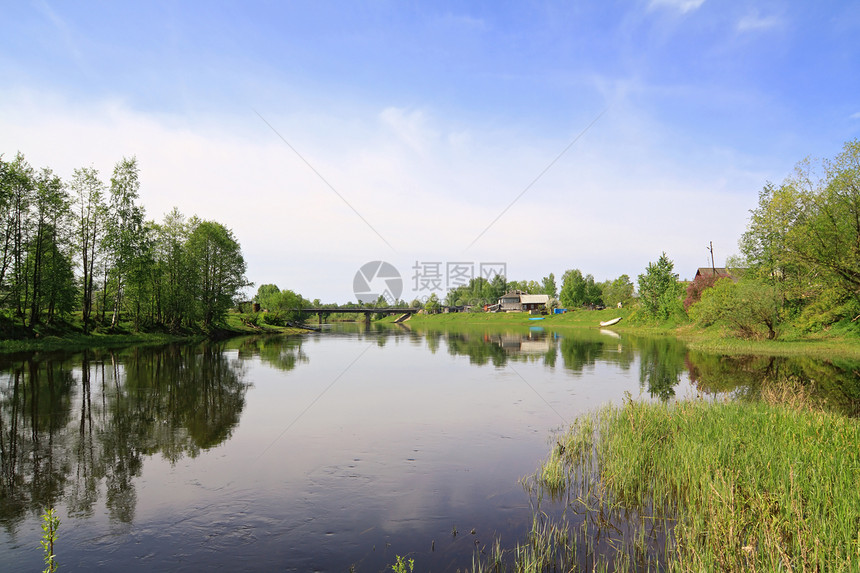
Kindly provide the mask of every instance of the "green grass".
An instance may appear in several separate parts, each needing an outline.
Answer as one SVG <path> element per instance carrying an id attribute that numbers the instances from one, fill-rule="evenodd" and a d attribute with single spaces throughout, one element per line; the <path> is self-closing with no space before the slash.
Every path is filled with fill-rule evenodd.
<path id="1" fill-rule="evenodd" d="M 558 315 L 548 314 L 542 316 L 544 320 L 536 321 L 528 320 L 541 317 L 524 313 L 483 313 L 485 312 L 436 314 L 430 315 L 416 314 L 404 324 L 420 326 L 452 326 L 475 325 L 490 326 L 494 325 L 507 326 L 515 325 L 553 327 L 600 328 L 599 323 L 617 317 L 627 317 L 631 312 L 626 309 L 607 309 L 598 311 L 577 310 Z M 397 317 L 393 316 L 384 318 L 380 322 L 393 322 Z"/>
<path id="2" fill-rule="evenodd" d="M 636 311 L 626 308 L 595 311 L 578 310 L 559 315 L 546 315 L 542 321 L 530 321 L 531 316 L 526 313 L 458 313 L 427 315 L 416 315 L 404 324 L 417 330 L 441 329 L 465 331 L 518 326 L 525 327 L 540 326 L 547 330 L 584 329 L 600 329 L 599 322 L 620 316 L 623 320 L 610 328 L 616 332 L 648 336 L 671 336 L 682 339 L 690 349 L 706 352 L 733 355 L 805 356 L 828 358 L 837 357 L 847 358 L 860 356 L 860 336 L 856 329 L 843 326 L 818 333 L 805 333 L 787 330 L 776 340 L 747 340 L 738 338 L 718 327 L 703 329 L 691 324 L 674 322 L 658 323 L 641 320 Z M 393 322 L 395 317 L 389 317 L 380 322 Z"/>
<path id="3" fill-rule="evenodd" d="M 550 456 L 530 481 L 530 487 L 557 498 L 564 492 L 574 510 L 601 516 L 609 534 L 625 522 L 637 529 L 617 546 L 623 561 L 641 562 L 642 547 L 656 524 L 662 524 L 669 541 L 663 554 L 664 569 L 679 571 L 860 571 L 860 421 L 812 409 L 798 388 L 777 388 L 764 392 L 768 400 L 753 403 L 743 402 L 715 403 L 700 401 L 680 402 L 668 405 L 629 401 L 622 407 L 609 407 L 580 420 L 559 442 Z M 794 403 L 777 405 L 788 397 Z"/>

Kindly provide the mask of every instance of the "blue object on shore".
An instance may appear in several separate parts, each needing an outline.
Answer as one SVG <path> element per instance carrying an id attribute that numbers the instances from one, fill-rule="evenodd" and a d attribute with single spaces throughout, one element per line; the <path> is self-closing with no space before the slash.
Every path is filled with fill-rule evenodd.
<path id="1" fill-rule="evenodd" d="M 529 318 L 529 320 L 533 321 L 540 320 L 544 320 L 545 317 L 536 317 L 534 318 Z"/>

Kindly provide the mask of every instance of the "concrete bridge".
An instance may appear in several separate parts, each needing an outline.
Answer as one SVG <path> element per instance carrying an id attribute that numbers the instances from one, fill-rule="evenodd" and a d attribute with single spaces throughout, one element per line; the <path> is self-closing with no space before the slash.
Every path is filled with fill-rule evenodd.
<path id="1" fill-rule="evenodd" d="M 371 316 L 378 313 L 383 314 L 413 314 L 419 312 L 422 308 L 400 307 L 392 307 L 370 308 L 363 307 L 343 308 L 328 308 L 311 307 L 300 309 L 304 312 L 318 314 L 318 324 L 323 324 L 323 318 L 333 313 L 353 313 L 365 315 L 365 323 L 369 325 L 371 321 Z"/>

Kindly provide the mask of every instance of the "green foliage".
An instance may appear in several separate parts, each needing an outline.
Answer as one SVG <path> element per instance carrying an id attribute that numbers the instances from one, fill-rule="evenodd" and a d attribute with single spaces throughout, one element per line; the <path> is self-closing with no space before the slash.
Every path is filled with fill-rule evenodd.
<path id="1" fill-rule="evenodd" d="M 634 286 L 629 276 L 624 274 L 612 281 L 607 281 L 602 285 L 603 295 L 603 301 L 607 307 L 616 307 L 620 304 L 627 307 L 633 299 Z"/>
<path id="2" fill-rule="evenodd" d="M 565 272 L 562 279 L 562 285 L 560 295 L 560 301 L 563 306 L 569 308 L 576 308 L 582 306 L 602 304 L 602 293 L 600 285 L 596 284 L 593 276 L 589 274 L 584 277 L 579 269 L 573 269 Z"/>
<path id="3" fill-rule="evenodd" d="M 558 297 L 558 291 L 554 274 L 551 273 L 547 276 L 542 278 L 541 284 L 541 288 L 540 293 L 548 295 L 551 299 Z"/>
<path id="4" fill-rule="evenodd" d="M 406 559 L 405 557 L 397 555 L 395 564 L 390 567 L 394 573 L 412 573 L 415 563 L 414 559 Z"/>
<path id="5" fill-rule="evenodd" d="M 496 274 L 490 281 L 482 277 L 472 278 L 468 284 L 449 290 L 446 299 L 449 305 L 471 305 L 482 306 L 485 304 L 495 304 L 501 296 L 505 293 L 507 286 L 505 277 Z"/>
<path id="6" fill-rule="evenodd" d="M 723 322 L 733 328 L 736 334 L 742 338 L 762 338 L 773 339 L 777 337 L 780 320 L 780 297 L 775 287 L 759 279 L 747 278 L 736 283 L 726 277 L 718 280 L 713 287 L 704 291 L 699 301 L 690 307 L 689 314 L 693 321 L 704 327 Z"/>
<path id="7" fill-rule="evenodd" d="M 120 322 L 132 320 L 135 331 L 144 325 L 163 326 L 172 332 L 200 324 L 208 328 L 223 318 L 239 288 L 245 285 L 243 257 L 232 234 L 217 223 L 197 220 L 189 222 L 175 209 L 159 224 L 144 221 L 145 212 L 139 201 L 139 169 L 136 158 L 124 158 L 116 164 L 108 188 L 94 168 L 76 169 L 67 185 L 49 169 L 34 170 L 19 152 L 11 163 L 0 158 L 0 311 L 12 319 L 15 329 L 27 335 L 60 319 L 67 320 L 71 312 L 79 309 L 85 333 L 103 328 L 109 316 L 110 329 L 120 328 Z"/>
<path id="8" fill-rule="evenodd" d="M 850 296 L 842 289 L 835 286 L 823 289 L 800 313 L 794 320 L 795 326 L 806 332 L 818 332 L 826 329 L 838 322 L 845 320 L 850 321 L 855 317 L 860 316 L 860 299 Z"/>
<path id="9" fill-rule="evenodd" d="M 706 289 L 714 286 L 714 285 L 720 277 L 716 274 L 699 274 L 687 286 L 686 291 L 687 295 L 683 302 L 684 311 L 689 311 L 691 306 L 700 300 L 702 292 Z"/>
<path id="10" fill-rule="evenodd" d="M 436 293 L 432 293 L 424 305 L 424 310 L 430 313 L 435 313 L 441 311 L 441 304 Z"/>
<path id="11" fill-rule="evenodd" d="M 301 324 L 306 320 L 307 314 L 302 309 L 310 306 L 310 302 L 305 299 L 300 295 L 290 290 L 279 290 L 277 285 L 260 285 L 256 298 L 265 312 L 262 317 L 266 323 L 279 326 L 284 326 L 288 323 Z"/>
<path id="12" fill-rule="evenodd" d="M 124 158 L 116 164 L 111 180 L 109 200 L 104 223 L 105 232 L 102 238 L 102 244 L 105 268 L 105 289 L 109 282 L 112 293 L 112 311 L 111 326 L 116 327 L 119 322 L 128 283 L 132 282 L 131 291 L 140 298 L 146 295 L 144 283 L 147 272 L 142 268 L 149 264 L 150 236 L 145 230 L 144 221 L 145 215 L 143 207 L 139 203 L 139 169 L 136 158 L 130 158 Z M 135 303 L 140 300 L 132 300 L 133 307 L 140 308 Z"/>
<path id="13" fill-rule="evenodd" d="M 194 319 L 201 321 L 205 329 L 223 321 L 227 311 L 234 303 L 234 299 L 241 289 L 249 284 L 245 276 L 246 264 L 239 245 L 231 231 L 219 223 L 210 221 L 199 221 L 194 225 L 185 247 L 186 255 L 189 265 L 189 294 L 191 299 Z"/>
<path id="14" fill-rule="evenodd" d="M 826 306 L 814 302 L 820 297 L 834 298 L 834 289 L 843 291 L 842 301 L 852 298 L 860 300 L 860 140 L 846 142 L 839 156 L 816 165 L 809 161 L 799 162 L 793 175 L 777 186 L 768 183 L 760 193 L 758 207 L 752 211 L 747 231 L 741 241 L 741 248 L 753 271 L 761 278 L 779 287 L 782 297 L 782 310 L 787 317 L 799 317 L 800 328 L 818 328 L 827 322 L 811 320 L 805 308 L 810 304 L 821 310 Z"/>
<path id="15" fill-rule="evenodd" d="M 656 263 L 649 262 L 645 273 L 638 276 L 639 292 L 643 310 L 649 317 L 665 320 L 674 314 L 683 312 L 680 297 L 683 291 L 681 286 L 678 282 L 678 275 L 673 272 L 674 265 L 664 251 Z"/>
<path id="16" fill-rule="evenodd" d="M 261 310 L 272 310 L 276 308 L 278 299 L 280 294 L 280 290 L 277 285 L 271 284 L 262 284 L 258 289 L 254 299 L 260 306 Z"/>
<path id="17" fill-rule="evenodd" d="M 44 560 L 46 567 L 42 573 L 52 573 L 56 571 L 58 567 L 54 553 L 54 547 L 57 537 L 57 532 L 60 522 L 59 517 L 53 508 L 44 511 L 42 518 L 42 529 L 43 533 L 40 542 L 44 552 Z"/>

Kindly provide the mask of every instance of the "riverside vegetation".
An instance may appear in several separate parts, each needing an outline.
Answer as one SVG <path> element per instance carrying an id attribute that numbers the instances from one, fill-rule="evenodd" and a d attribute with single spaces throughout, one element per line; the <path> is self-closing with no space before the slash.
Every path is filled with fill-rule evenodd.
<path id="1" fill-rule="evenodd" d="M 802 385 L 769 386 L 762 401 L 756 403 L 687 401 L 665 405 L 628 401 L 621 407 L 608 407 L 581 418 L 560 438 L 545 463 L 524 483 L 534 502 L 535 521 L 527 540 L 512 551 L 515 571 L 651 570 L 656 571 L 854 571 L 860 566 L 860 453 L 857 449 L 860 431 L 857 420 L 824 412 L 809 399 Z M 488 560 L 474 564 L 473 571 L 500 570 L 506 553 L 497 548 Z M 554 510 L 543 507 L 549 502 L 556 502 Z"/>

